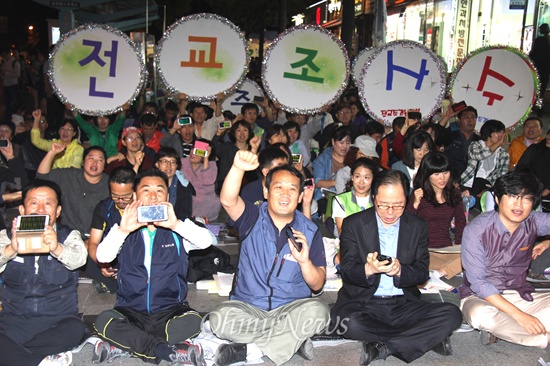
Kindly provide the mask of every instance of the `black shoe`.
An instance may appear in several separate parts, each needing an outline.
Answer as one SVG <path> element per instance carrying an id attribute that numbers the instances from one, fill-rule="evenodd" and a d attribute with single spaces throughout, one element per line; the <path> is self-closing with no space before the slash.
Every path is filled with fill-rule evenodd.
<path id="1" fill-rule="evenodd" d="M 360 361 L 360 365 L 365 366 L 376 360 L 381 359 L 385 360 L 391 353 L 387 347 L 384 343 L 372 342 L 373 343 L 362 342 L 362 351 Z"/>
<path id="2" fill-rule="evenodd" d="M 298 354 L 306 360 L 310 360 L 309 361 L 313 360 L 314 354 L 314 347 L 310 337 L 303 342 L 298 351 Z"/>
<path id="3" fill-rule="evenodd" d="M 441 355 L 446 356 L 452 355 L 452 348 L 450 340 L 450 337 L 446 337 L 443 341 L 436 345 L 432 350 L 437 353 Z"/>
<path id="4" fill-rule="evenodd" d="M 243 343 L 231 343 L 227 344 L 222 344 L 217 350 L 215 356 L 215 364 L 218 366 L 226 366 L 234 363 L 246 361 L 247 355 L 247 344 Z"/>
<path id="5" fill-rule="evenodd" d="M 480 340 L 482 345 L 487 346 L 491 344 L 496 343 L 499 339 L 491 333 L 487 331 L 482 331 L 484 330 L 480 331 Z"/>
<path id="6" fill-rule="evenodd" d="M 92 280 L 92 284 L 94 289 L 97 294 L 105 294 L 110 293 L 110 292 L 106 285 L 103 283 L 97 280 Z"/>

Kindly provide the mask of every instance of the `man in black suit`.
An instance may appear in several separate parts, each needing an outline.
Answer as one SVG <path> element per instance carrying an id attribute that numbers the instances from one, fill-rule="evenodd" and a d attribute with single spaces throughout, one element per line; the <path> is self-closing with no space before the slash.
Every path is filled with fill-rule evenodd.
<path id="1" fill-rule="evenodd" d="M 377 359 L 384 359 L 390 354 L 406 362 L 415 360 L 431 349 L 443 355 L 450 355 L 452 351 L 449 336 L 463 322 L 459 308 L 449 303 L 431 303 L 421 300 L 417 286 L 425 283 L 429 277 L 428 229 L 425 221 L 405 211 L 407 183 L 405 175 L 397 171 L 385 171 L 378 175 L 372 185 L 373 207 L 344 219 L 341 237 L 341 266 L 343 285 L 331 314 L 333 324 L 344 337 L 364 341 L 360 363 L 364 366 Z M 380 255 L 391 257 L 385 260 Z"/>

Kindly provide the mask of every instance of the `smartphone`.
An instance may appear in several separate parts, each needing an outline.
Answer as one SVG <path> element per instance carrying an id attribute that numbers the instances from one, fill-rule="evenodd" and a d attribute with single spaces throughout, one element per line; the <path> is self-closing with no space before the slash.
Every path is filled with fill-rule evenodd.
<path id="1" fill-rule="evenodd" d="M 467 103 L 466 105 L 465 101 L 462 101 L 451 105 L 451 108 L 454 113 L 459 112 L 467 108 Z"/>
<path id="2" fill-rule="evenodd" d="M 286 234 L 288 238 L 294 246 L 298 252 L 301 252 L 302 248 L 302 244 L 296 241 L 296 240 L 290 227 L 287 227 L 286 230 Z"/>
<path id="3" fill-rule="evenodd" d="M 413 120 L 421 120 L 422 116 L 420 112 L 417 112 L 412 111 L 408 112 L 408 119 Z"/>
<path id="4" fill-rule="evenodd" d="M 46 226 L 49 222 L 49 215 L 22 215 L 18 216 L 16 226 L 16 231 L 21 232 L 35 232 L 44 231 Z"/>
<path id="5" fill-rule="evenodd" d="M 168 214 L 166 205 L 154 205 L 150 206 L 139 206 L 137 210 L 138 216 L 137 221 L 141 223 L 147 223 L 151 222 L 164 221 L 168 220 Z"/>
<path id="6" fill-rule="evenodd" d="M 224 121 L 219 123 L 219 129 L 229 129 L 231 126 L 231 122 L 229 121 Z"/>
<path id="7" fill-rule="evenodd" d="M 0 147 L 8 147 L 9 143 L 10 142 L 6 139 L 0 139 Z"/>
<path id="8" fill-rule="evenodd" d="M 389 262 L 385 265 L 388 265 L 392 263 L 392 258 L 390 256 L 382 255 L 384 254 L 379 254 L 377 258 L 378 262 L 387 261 Z"/>
<path id="9" fill-rule="evenodd" d="M 192 123 L 191 117 L 179 117 L 178 120 L 178 124 L 182 126 L 187 125 L 193 124 Z"/>
<path id="10" fill-rule="evenodd" d="M 204 157 L 208 157 L 208 153 L 207 149 L 209 145 L 210 144 L 200 141 L 196 141 L 194 145 L 193 154 Z"/>
<path id="11" fill-rule="evenodd" d="M 265 99 L 264 97 L 260 96 L 254 96 L 253 101 L 256 102 L 263 103 Z"/>
<path id="12" fill-rule="evenodd" d="M 313 178 L 309 178 L 304 181 L 304 188 L 311 187 L 315 186 L 314 185 L 314 180 Z"/>
<path id="13" fill-rule="evenodd" d="M 300 164 L 298 163 L 302 162 L 302 158 L 303 158 L 301 154 L 292 154 L 292 160 L 294 164 Z"/>

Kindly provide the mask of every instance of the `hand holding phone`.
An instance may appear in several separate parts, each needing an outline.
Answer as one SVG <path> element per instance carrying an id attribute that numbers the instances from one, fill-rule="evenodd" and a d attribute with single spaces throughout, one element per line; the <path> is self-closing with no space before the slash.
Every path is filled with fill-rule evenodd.
<path id="1" fill-rule="evenodd" d="M 301 252 L 302 248 L 302 244 L 298 242 L 297 242 L 296 238 L 295 238 L 291 228 L 289 227 L 287 227 L 285 231 L 288 238 L 294 246 L 298 252 Z"/>
<path id="2" fill-rule="evenodd" d="M 388 265 L 392 264 L 392 257 L 381 254 L 378 254 L 377 260 L 380 262 L 384 261 L 388 261 L 388 263 L 384 265 Z"/>
<path id="3" fill-rule="evenodd" d="M 464 100 L 460 102 L 456 103 L 451 105 L 451 108 L 454 113 L 457 113 L 467 108 L 468 107 Z"/>

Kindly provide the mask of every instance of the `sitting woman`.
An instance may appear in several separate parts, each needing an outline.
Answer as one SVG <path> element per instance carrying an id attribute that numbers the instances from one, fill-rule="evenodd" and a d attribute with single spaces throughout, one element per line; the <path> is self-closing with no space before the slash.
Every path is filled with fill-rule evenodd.
<path id="1" fill-rule="evenodd" d="M 59 129 L 59 139 L 47 140 L 42 138 L 39 127 L 42 115 L 41 109 L 36 109 L 32 114 L 34 119 L 31 134 L 31 143 L 41 150 L 48 152 L 51 148 L 51 144 L 55 142 L 63 144 L 65 147 L 64 151 L 56 155 L 53 161 L 52 169 L 61 168 L 69 168 L 71 167 L 78 168 L 82 167 L 84 148 L 81 146 L 76 138 L 78 133 L 78 129 L 75 121 L 68 119 L 64 119 Z"/>
<path id="2" fill-rule="evenodd" d="M 461 244 L 462 236 L 466 221 L 462 199 L 460 191 L 455 187 L 451 179 L 451 163 L 445 154 L 437 152 L 430 152 L 424 157 L 414 180 L 414 192 L 407 206 L 407 210 L 424 219 L 428 224 L 428 248 L 442 248 Z M 430 250 L 430 269 L 438 271 L 441 275 L 449 279 L 462 272 L 460 253 L 437 253 Z M 451 240 L 450 229 L 453 218 L 455 225 L 454 244 Z"/>
<path id="3" fill-rule="evenodd" d="M 336 182 L 335 189 L 337 193 L 341 193 L 345 191 L 347 183 L 348 183 L 351 177 L 351 166 L 358 158 L 365 157 L 374 161 L 374 163 L 378 166 L 380 161 L 378 153 L 376 151 L 376 142 L 371 136 L 361 135 L 357 139 L 344 158 L 344 167 L 339 170 L 336 174 Z"/>
<path id="4" fill-rule="evenodd" d="M 219 194 L 225 178 L 231 167 L 237 151 L 242 150 L 248 150 L 257 153 L 261 142 L 261 137 L 254 137 L 253 131 L 251 125 L 243 120 L 240 114 L 233 123 L 228 132 L 230 142 L 223 142 L 223 136 L 227 130 L 219 129 L 213 139 L 215 153 L 218 158 L 218 173 L 216 187 L 216 193 Z M 255 172 L 247 172 L 244 177 L 247 183 L 257 179 Z"/>
<path id="5" fill-rule="evenodd" d="M 409 180 L 411 189 L 413 186 L 413 181 L 423 158 L 427 153 L 435 151 L 435 145 L 431 136 L 426 132 L 420 131 L 416 131 L 405 141 L 405 147 L 402 161 L 399 161 L 393 164 L 391 169 L 403 172 Z"/>
<path id="6" fill-rule="evenodd" d="M 122 143 L 126 150 L 124 154 L 121 152 L 107 159 L 107 165 L 105 171 L 108 175 L 115 167 L 124 166 L 133 169 L 137 173 L 147 170 L 153 167 L 155 161 L 143 152 L 145 146 L 143 140 L 141 131 L 135 127 L 128 127 L 123 130 L 121 140 L 122 138 Z"/>
<path id="7" fill-rule="evenodd" d="M 283 143 L 288 145 L 289 141 L 289 137 L 285 129 L 282 125 L 275 124 L 266 129 L 265 140 L 265 148 L 269 147 L 277 143 Z"/>
<path id="8" fill-rule="evenodd" d="M 188 158 L 181 159 L 181 169 L 185 176 L 192 184 L 196 191 L 196 195 L 193 198 L 193 217 L 203 217 L 210 221 L 217 219 L 221 208 L 220 198 L 215 194 L 215 186 L 217 175 L 217 167 L 214 161 L 216 157 L 212 153 L 211 141 L 204 139 L 196 140 L 209 144 L 207 150 L 207 158 L 192 152 Z"/>
<path id="9" fill-rule="evenodd" d="M 332 216 L 335 220 L 338 236 L 341 233 L 343 220 L 350 215 L 364 210 L 372 206 L 370 194 L 371 185 L 375 176 L 378 171 L 378 167 L 374 161 L 365 157 L 361 157 L 356 160 L 351 167 L 351 178 L 346 187 L 346 192 L 339 194 L 333 198 L 332 211 Z"/>

